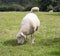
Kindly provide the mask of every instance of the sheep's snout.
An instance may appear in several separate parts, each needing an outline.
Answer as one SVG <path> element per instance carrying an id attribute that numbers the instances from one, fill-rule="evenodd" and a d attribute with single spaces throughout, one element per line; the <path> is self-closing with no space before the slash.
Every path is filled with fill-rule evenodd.
<path id="1" fill-rule="evenodd" d="M 17 37 L 17 41 L 19 45 L 24 43 L 26 39 L 26 36 L 24 34 L 20 33 L 21 34 L 18 33 L 16 37 Z"/>
<path id="2" fill-rule="evenodd" d="M 21 37 L 22 38 L 17 39 L 18 44 L 20 45 L 24 43 L 25 41 L 25 39 Z"/>

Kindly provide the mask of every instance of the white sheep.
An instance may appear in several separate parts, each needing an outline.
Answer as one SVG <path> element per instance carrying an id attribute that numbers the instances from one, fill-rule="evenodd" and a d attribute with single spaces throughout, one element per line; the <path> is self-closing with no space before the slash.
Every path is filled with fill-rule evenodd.
<path id="1" fill-rule="evenodd" d="M 39 7 L 33 7 L 32 9 L 31 7 L 31 12 L 39 12 Z"/>
<path id="2" fill-rule="evenodd" d="M 33 36 L 35 31 L 37 31 L 40 25 L 40 22 L 37 16 L 33 13 L 28 13 L 23 19 L 21 23 L 21 28 L 19 32 L 18 32 L 16 36 L 17 38 L 18 44 L 23 44 L 25 42 L 27 35 L 31 35 L 32 39 L 32 43 L 34 43 L 34 36 Z"/>

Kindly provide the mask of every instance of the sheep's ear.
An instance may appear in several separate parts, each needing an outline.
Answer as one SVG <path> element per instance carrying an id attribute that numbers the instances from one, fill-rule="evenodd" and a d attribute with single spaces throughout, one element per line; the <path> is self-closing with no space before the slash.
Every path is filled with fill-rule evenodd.
<path id="1" fill-rule="evenodd" d="M 21 32 L 20 34 L 23 36 L 24 34 Z"/>
<path id="2" fill-rule="evenodd" d="M 20 34 L 25 38 L 26 38 L 26 34 L 25 36 L 22 32 Z"/>

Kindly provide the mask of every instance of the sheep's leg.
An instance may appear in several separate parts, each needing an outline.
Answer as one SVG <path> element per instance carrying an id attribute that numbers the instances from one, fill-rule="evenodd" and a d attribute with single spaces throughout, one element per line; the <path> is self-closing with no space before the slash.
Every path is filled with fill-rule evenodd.
<path id="1" fill-rule="evenodd" d="M 28 38 L 27 37 L 27 35 L 25 40 L 27 43 Z"/>
<path id="2" fill-rule="evenodd" d="M 33 34 L 31 35 L 32 43 L 34 43 L 34 35 Z"/>

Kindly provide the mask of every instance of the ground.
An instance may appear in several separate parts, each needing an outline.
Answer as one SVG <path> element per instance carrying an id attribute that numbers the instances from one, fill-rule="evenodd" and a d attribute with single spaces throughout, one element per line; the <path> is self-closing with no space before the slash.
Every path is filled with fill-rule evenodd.
<path id="1" fill-rule="evenodd" d="M 21 45 L 19 45 L 17 44 L 16 35 L 20 28 L 20 23 L 22 19 L 28 12 L 0 12 L 0 56 L 60 56 L 60 13 L 58 12 L 50 12 L 52 13 L 48 12 L 38 12 L 36 13 L 40 20 L 41 24 L 39 29 L 36 33 L 35 31 L 34 37 L 35 35 L 35 43 L 33 44 L 31 44 L 31 40 L 30 36 L 28 36 L 28 40 L 25 44 Z"/>

